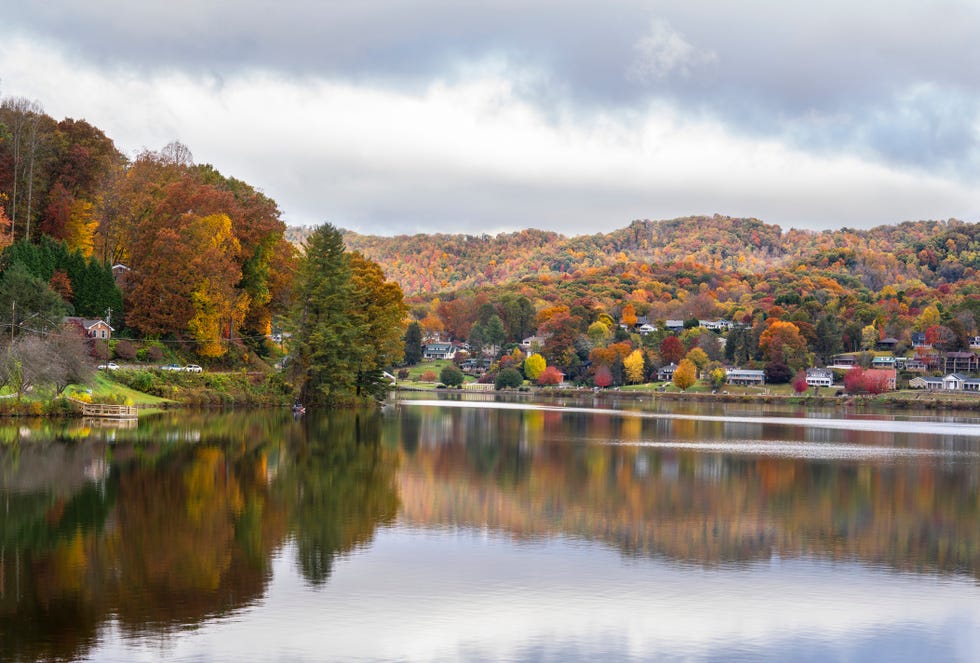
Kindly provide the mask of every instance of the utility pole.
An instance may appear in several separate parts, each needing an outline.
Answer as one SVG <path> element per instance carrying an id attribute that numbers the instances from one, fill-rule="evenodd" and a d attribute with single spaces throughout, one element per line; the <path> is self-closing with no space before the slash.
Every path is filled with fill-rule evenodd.
<path id="1" fill-rule="evenodd" d="M 105 340 L 105 372 L 108 376 L 109 370 L 110 348 L 109 344 L 109 340 L 108 336 Z M 111 320 L 111 306 L 106 311 L 106 321 L 107 326 L 111 326 L 109 320 Z"/>

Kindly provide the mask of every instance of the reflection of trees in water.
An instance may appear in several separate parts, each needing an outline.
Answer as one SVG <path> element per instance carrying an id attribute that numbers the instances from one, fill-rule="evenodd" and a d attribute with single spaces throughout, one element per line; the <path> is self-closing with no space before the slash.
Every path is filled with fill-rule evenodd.
<path id="1" fill-rule="evenodd" d="M 112 614 L 127 632 L 164 631 L 176 625 L 192 624 L 242 607 L 261 597 L 270 578 L 272 555 L 292 530 L 297 543 L 300 571 L 312 585 L 324 584 L 336 557 L 370 541 L 378 525 L 393 522 L 399 508 L 396 488 L 397 450 L 381 446 L 380 417 L 372 413 L 338 412 L 297 420 L 269 412 L 260 416 L 183 414 L 178 425 L 160 421 L 148 426 L 157 436 L 141 431 L 135 444 L 95 445 L 87 453 L 97 460 L 110 460 L 111 472 L 97 483 L 79 481 L 73 493 L 58 489 L 57 476 L 82 471 L 86 459 L 65 458 L 64 447 L 55 442 L 29 468 L 48 467 L 48 483 L 23 482 L 39 492 L 3 494 L 9 509 L 0 510 L 0 575 L 0 647 L 4 660 L 70 659 L 79 657 L 95 643 L 99 626 Z M 17 478 L 19 458 L 0 452 L 1 476 Z M 185 444 L 192 437 L 202 440 L 199 444 Z"/>
<path id="2" fill-rule="evenodd" d="M 394 522 L 398 509 L 398 498 L 395 480 L 397 453 L 380 445 L 380 420 L 378 415 L 348 412 L 341 412 L 307 419 L 307 437 L 295 449 L 293 476 L 287 488 L 295 497 L 293 522 L 298 550 L 300 570 L 307 581 L 314 585 L 322 585 L 330 575 L 335 557 L 372 540 L 376 527 Z"/>
<path id="3" fill-rule="evenodd" d="M 725 439 L 719 424 L 675 427 L 670 421 L 646 421 L 638 428 L 634 420 L 603 416 L 598 431 L 589 426 L 589 416 L 576 414 L 547 418 L 536 412 L 490 410 L 432 410 L 407 408 L 402 417 L 416 428 L 436 434 L 405 460 L 399 479 L 403 518 L 425 524 L 496 527 L 518 535 L 561 533 L 612 543 L 628 554 L 653 554 L 707 565 L 804 554 L 858 560 L 905 570 L 929 569 L 980 574 L 980 504 L 977 461 L 933 458 L 845 461 L 753 456 L 581 443 L 584 435 L 598 442 L 617 440 Z M 776 431 L 782 439 L 806 441 L 807 430 L 782 427 Z M 929 441 L 944 449 L 943 439 Z M 876 445 L 897 439 L 874 439 Z"/>
<path id="4" fill-rule="evenodd" d="M 135 445 L 116 444 L 110 451 L 98 444 L 98 459 L 111 461 L 112 472 L 64 497 L 57 483 L 49 483 L 44 492 L 3 496 L 16 507 L 0 513 L 3 552 L 0 564 L 0 647 L 4 660 L 76 659 L 94 643 L 99 626 L 111 615 L 116 617 L 124 631 L 162 630 L 177 624 L 190 624 L 243 606 L 261 597 L 270 574 L 269 556 L 287 534 L 287 516 L 283 504 L 271 498 L 268 488 L 269 458 L 278 454 L 278 446 L 242 421 L 225 423 L 224 436 L 212 416 L 212 437 L 206 444 L 190 445 L 163 440 Z M 50 446 L 54 464 L 50 474 L 54 479 L 62 455 L 57 444 Z M 65 470 L 82 466 L 72 458 Z"/>

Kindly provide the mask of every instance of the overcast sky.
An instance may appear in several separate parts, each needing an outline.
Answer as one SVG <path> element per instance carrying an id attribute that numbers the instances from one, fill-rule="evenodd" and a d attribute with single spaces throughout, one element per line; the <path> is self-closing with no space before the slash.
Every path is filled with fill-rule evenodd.
<path id="1" fill-rule="evenodd" d="M 306 0 L 51 0 L 7 3 L 0 49 L 0 94 L 37 100 L 54 118 L 83 118 L 102 128 L 128 156 L 179 139 L 198 161 L 260 188 L 278 202 L 289 225 L 327 222 L 366 233 L 495 232 L 532 227 L 572 234 L 610 231 L 634 220 L 717 213 L 758 218 L 788 228 L 866 227 L 915 219 L 980 219 L 980 4 L 974 0 L 803 1 L 591 0 Z"/>

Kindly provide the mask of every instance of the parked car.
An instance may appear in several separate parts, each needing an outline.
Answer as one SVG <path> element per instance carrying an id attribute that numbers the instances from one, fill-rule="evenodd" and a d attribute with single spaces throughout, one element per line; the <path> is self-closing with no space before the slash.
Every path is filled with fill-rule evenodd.
<path id="1" fill-rule="evenodd" d="M 203 370 L 201 366 L 195 364 L 191 364 L 184 367 L 184 371 L 190 372 L 199 373 Z"/>
<path id="2" fill-rule="evenodd" d="M 182 371 L 184 370 L 181 365 L 174 363 L 164 365 L 160 367 L 160 370 L 165 371 Z"/>
<path id="3" fill-rule="evenodd" d="M 107 370 L 114 371 L 118 369 L 119 367 L 117 363 L 111 361 L 109 362 L 98 365 L 97 370 Z"/>

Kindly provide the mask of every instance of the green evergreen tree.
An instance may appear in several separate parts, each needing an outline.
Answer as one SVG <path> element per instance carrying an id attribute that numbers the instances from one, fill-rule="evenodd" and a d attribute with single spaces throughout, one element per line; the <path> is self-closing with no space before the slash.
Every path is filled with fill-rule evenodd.
<path id="1" fill-rule="evenodd" d="M 295 332 L 293 336 L 293 375 L 300 398 L 306 403 L 313 405 L 336 405 L 352 399 L 355 392 L 359 354 L 357 343 L 363 332 L 357 328 L 349 312 L 352 294 L 351 273 L 340 232 L 330 224 L 324 224 L 316 229 L 307 239 L 304 255 L 300 258 L 295 284 L 295 306 L 291 316 Z"/>
<path id="2" fill-rule="evenodd" d="M 407 365 L 414 365 L 419 363 L 423 357 L 422 336 L 421 327 L 417 321 L 413 321 L 408 326 L 406 330 L 405 339 L 404 360 Z"/>
<path id="3" fill-rule="evenodd" d="M 836 316 L 830 314 L 826 314 L 819 319 L 815 329 L 815 342 L 814 349 L 821 362 L 825 364 L 830 362 L 831 357 L 841 352 L 842 347 L 842 338 L 841 327 Z"/>
<path id="4" fill-rule="evenodd" d="M 48 284 L 30 273 L 24 265 L 16 263 L 5 270 L 0 281 L 0 323 L 5 329 L 4 334 L 9 334 L 28 325 L 33 329 L 52 329 L 60 327 L 66 311 L 65 304 L 59 295 L 50 288 Z"/>
<path id="5" fill-rule="evenodd" d="M 502 345 L 506 337 L 506 334 L 502 320 L 497 314 L 493 314 L 489 318 L 485 326 L 484 333 L 484 339 L 487 343 L 498 346 Z"/>

